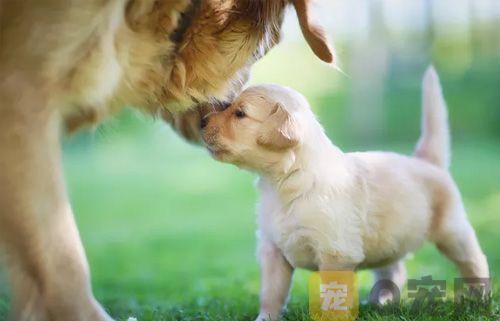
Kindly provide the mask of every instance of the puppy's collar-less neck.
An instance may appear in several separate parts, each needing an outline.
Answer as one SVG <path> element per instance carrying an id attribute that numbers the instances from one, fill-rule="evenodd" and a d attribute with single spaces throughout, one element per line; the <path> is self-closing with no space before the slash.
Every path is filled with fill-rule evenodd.
<path id="1" fill-rule="evenodd" d="M 299 167 L 295 167 L 282 176 L 272 178 L 268 176 L 262 176 L 265 180 L 269 182 L 276 190 L 279 196 L 283 206 L 288 206 L 298 199 L 309 193 L 314 185 L 315 180 L 314 175 Z"/>
<path id="2" fill-rule="evenodd" d="M 322 182 L 325 178 L 321 169 L 331 168 L 332 166 L 336 167 L 339 173 L 349 171 L 344 162 L 344 154 L 339 148 L 332 144 L 330 140 L 325 136 L 327 144 L 319 146 L 320 145 L 302 144 L 290 152 L 294 154 L 289 159 L 290 163 L 285 166 L 281 164 L 283 171 L 279 172 L 270 168 L 268 173 L 262 174 L 271 184 L 275 186 L 280 193 L 296 195 L 307 193 L 312 185 Z M 307 148 L 308 146 L 313 148 Z"/>

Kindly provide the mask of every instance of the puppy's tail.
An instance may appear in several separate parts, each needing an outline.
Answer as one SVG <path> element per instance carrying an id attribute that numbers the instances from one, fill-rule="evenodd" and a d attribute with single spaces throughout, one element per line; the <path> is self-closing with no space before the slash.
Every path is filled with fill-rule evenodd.
<path id="1" fill-rule="evenodd" d="M 423 78 L 422 110 L 422 129 L 421 136 L 418 142 L 415 153 L 415 157 L 423 159 L 444 169 L 449 167 L 451 154 L 450 147 L 450 136 L 448 122 L 448 116 L 446 104 L 443 96 L 439 78 L 433 66 L 429 66 Z"/>

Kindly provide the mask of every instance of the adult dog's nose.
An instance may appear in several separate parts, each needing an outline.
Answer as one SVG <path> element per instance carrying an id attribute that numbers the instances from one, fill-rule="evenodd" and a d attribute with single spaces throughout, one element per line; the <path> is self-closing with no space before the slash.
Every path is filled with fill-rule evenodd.
<path id="1" fill-rule="evenodd" d="M 208 125 L 209 120 L 209 116 L 206 116 L 202 118 L 200 122 L 200 128 L 203 129 Z"/>

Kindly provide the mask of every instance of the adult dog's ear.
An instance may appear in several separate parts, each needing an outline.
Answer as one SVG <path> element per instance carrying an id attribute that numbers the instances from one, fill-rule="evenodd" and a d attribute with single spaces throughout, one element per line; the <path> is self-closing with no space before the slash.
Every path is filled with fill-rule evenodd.
<path id="1" fill-rule="evenodd" d="M 267 120 L 263 124 L 263 132 L 257 139 L 258 144 L 270 149 L 277 150 L 282 150 L 296 146 L 300 141 L 300 129 L 299 125 L 293 116 L 288 112 L 285 109 L 279 102 L 274 106 L 274 110 Z"/>
<path id="2" fill-rule="evenodd" d="M 327 35 L 322 26 L 314 22 L 311 13 L 311 8 L 313 0 L 292 0 L 294 6 L 296 11 L 301 29 L 304 36 L 309 45 L 318 58 L 328 63 L 334 63 L 334 55 L 333 50 L 327 38 Z"/>
<path id="3" fill-rule="evenodd" d="M 218 107 L 213 104 L 206 103 L 198 105 L 187 111 L 179 113 L 172 113 L 165 109 L 160 110 L 159 114 L 162 119 L 171 125 L 176 132 L 188 141 L 195 144 L 202 144 L 200 125 L 201 120 L 208 114 Z"/>

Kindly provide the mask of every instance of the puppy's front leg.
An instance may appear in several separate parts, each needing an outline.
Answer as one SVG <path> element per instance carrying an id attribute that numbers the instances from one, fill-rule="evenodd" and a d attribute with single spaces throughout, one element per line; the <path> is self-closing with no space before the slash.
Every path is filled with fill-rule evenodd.
<path id="1" fill-rule="evenodd" d="M 52 106 L 53 102 L 44 81 L 36 81 L 36 76 L 12 70 L 4 74 L 8 76 L 0 80 L 0 249 L 7 254 L 7 262 L 12 290 L 12 302 L 11 321 L 109 321 L 110 319 L 95 301 L 91 292 L 87 263 L 64 187 L 61 166 L 61 157 L 59 139 L 59 119 L 58 110 Z"/>
<path id="2" fill-rule="evenodd" d="M 261 292 L 260 303 L 261 305 L 259 315 L 255 321 L 272 320 L 276 320 L 279 318 L 287 300 L 293 273 L 293 269 L 277 247 L 271 242 L 265 239 L 260 241 L 258 254 L 261 267 Z"/>

